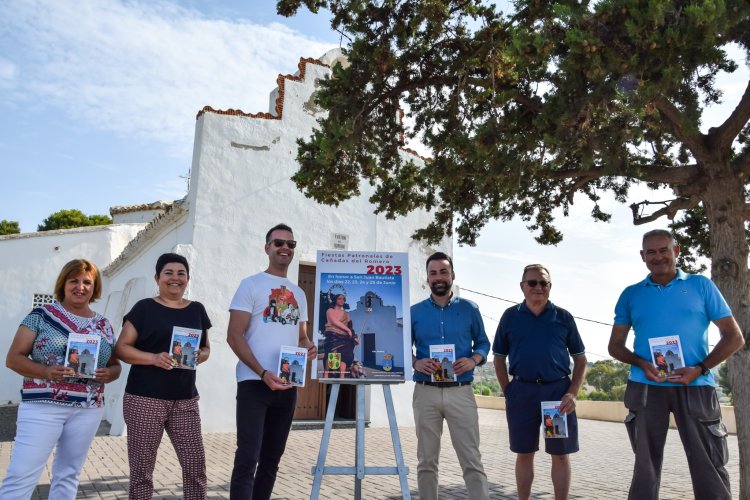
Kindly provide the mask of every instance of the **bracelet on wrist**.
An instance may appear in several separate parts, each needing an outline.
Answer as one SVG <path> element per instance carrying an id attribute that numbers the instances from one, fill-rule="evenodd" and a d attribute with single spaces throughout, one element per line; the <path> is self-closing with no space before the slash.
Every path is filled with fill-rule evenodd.
<path id="1" fill-rule="evenodd" d="M 269 370 L 264 369 L 261 373 L 260 376 L 260 380 L 263 381 L 264 377 L 264 376 L 267 372 Z"/>

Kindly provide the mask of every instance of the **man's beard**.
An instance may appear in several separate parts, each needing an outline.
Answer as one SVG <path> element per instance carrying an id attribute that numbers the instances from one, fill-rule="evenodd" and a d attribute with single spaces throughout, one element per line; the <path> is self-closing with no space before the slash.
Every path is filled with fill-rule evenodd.
<path id="1" fill-rule="evenodd" d="M 442 297 L 447 295 L 450 293 L 451 287 L 447 282 L 441 281 L 431 283 L 430 287 L 431 291 L 434 295 Z"/>

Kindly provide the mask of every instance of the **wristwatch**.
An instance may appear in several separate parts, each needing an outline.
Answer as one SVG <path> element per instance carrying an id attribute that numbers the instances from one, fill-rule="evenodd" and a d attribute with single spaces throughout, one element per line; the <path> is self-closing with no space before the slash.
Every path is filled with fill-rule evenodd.
<path id="1" fill-rule="evenodd" d="M 710 373 L 710 369 L 702 362 L 698 362 L 696 365 L 700 370 L 701 368 L 702 375 L 705 376 L 709 374 Z"/>

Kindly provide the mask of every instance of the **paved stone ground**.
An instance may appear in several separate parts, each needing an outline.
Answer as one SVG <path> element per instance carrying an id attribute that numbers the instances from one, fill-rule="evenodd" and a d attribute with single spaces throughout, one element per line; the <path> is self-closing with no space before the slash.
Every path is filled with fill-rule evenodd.
<path id="1" fill-rule="evenodd" d="M 632 470 L 633 457 L 624 427 L 621 423 L 580 420 L 581 451 L 572 458 L 573 476 L 571 499 L 612 499 L 625 498 Z M 127 498 L 128 476 L 126 441 L 124 437 L 101 436 L 96 438 L 82 472 L 78 498 L 95 498 L 110 499 Z M 515 499 L 514 456 L 508 449 L 504 411 L 480 409 L 482 441 L 481 449 L 493 499 Z M 281 464 L 273 498 L 290 500 L 309 499 L 312 482 L 311 469 L 317 458 L 322 430 L 296 430 L 291 433 L 287 449 Z M 228 498 L 228 482 L 231 472 L 235 438 L 234 433 L 212 433 L 204 435 L 207 457 L 209 484 L 208 497 L 212 499 Z M 686 460 L 676 431 L 670 430 L 665 452 L 666 460 L 662 479 L 661 500 L 681 500 L 693 497 Z M 154 499 L 181 499 L 181 470 L 169 441 L 165 438 L 162 444 L 154 477 L 156 489 Z M 449 440 L 446 426 L 440 467 L 441 499 L 467 499 L 459 467 Z M 395 464 L 388 428 L 366 429 L 366 465 L 371 466 L 391 466 Z M 335 429 L 326 465 L 350 466 L 354 464 L 355 429 Z M 363 482 L 363 499 L 402 499 L 397 476 L 368 476 Z M 406 462 L 410 469 L 409 482 L 412 498 L 419 499 L 416 487 L 416 440 L 414 428 L 400 428 L 400 435 Z M 344 476 L 324 476 L 320 498 L 325 499 L 353 498 L 354 479 Z M 549 458 L 542 452 L 537 455 L 533 499 L 554 499 L 549 476 Z M 728 466 L 736 496 L 739 480 L 738 450 L 736 436 L 729 436 L 730 462 Z M 50 478 L 48 464 L 33 499 L 47 499 Z M 0 474 L 4 474 L 10 455 L 12 443 L 0 443 Z"/>

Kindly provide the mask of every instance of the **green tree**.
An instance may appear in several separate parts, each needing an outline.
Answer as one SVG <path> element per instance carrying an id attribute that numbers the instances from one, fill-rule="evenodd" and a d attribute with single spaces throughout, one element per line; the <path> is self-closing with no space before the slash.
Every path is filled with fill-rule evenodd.
<path id="1" fill-rule="evenodd" d="M 734 404 L 733 400 L 732 387 L 731 380 L 729 374 L 729 365 L 725 362 L 720 365 L 719 370 L 719 375 L 717 379 L 718 383 L 722 388 L 726 396 L 729 398 L 730 404 Z"/>
<path id="2" fill-rule="evenodd" d="M 20 227 L 18 221 L 11 221 L 3 219 L 4 220 L 0 220 L 0 235 L 16 234 L 20 233 Z"/>
<path id="3" fill-rule="evenodd" d="M 111 224 L 112 220 L 109 216 L 103 215 L 94 215 L 88 216 L 78 209 L 63 209 L 48 216 L 37 228 L 38 231 L 44 231 L 60 229 L 68 229 L 72 228 Z"/>
<path id="4" fill-rule="evenodd" d="M 414 235 L 432 241 L 454 233 L 459 243 L 474 244 L 482 226 L 492 219 L 522 218 L 542 243 L 555 244 L 563 239 L 554 222 L 557 212 L 566 215 L 577 194 L 593 201 L 592 217 L 599 222 L 611 218 L 597 203 L 605 190 L 625 204 L 632 184 L 671 188 L 675 198 L 661 202 L 645 201 L 631 205 L 635 225 L 668 217 L 688 257 L 709 256 L 712 277 L 732 308 L 743 332 L 750 332 L 750 308 L 745 305 L 750 283 L 746 226 L 750 214 L 747 185 L 750 174 L 750 82 L 736 107 L 716 126 L 701 132 L 704 111 L 723 99 L 715 79 L 720 72 L 733 73 L 750 50 L 750 4 L 745 0 L 608 0 L 594 1 L 517 0 L 509 14 L 499 13 L 491 2 L 479 0 L 278 0 L 278 13 L 292 16 L 303 4 L 313 11 L 327 7 L 334 27 L 347 42 L 348 66 L 335 65 L 332 78 L 322 81 L 316 100 L 328 112 L 310 138 L 299 142 L 299 170 L 293 179 L 306 196 L 334 205 L 358 193 L 361 180 L 375 186 L 371 201 L 390 218 L 419 209 L 433 210 L 435 221 Z M 745 375 L 750 371 L 750 350 L 746 347 L 729 359 L 738 426 L 741 471 L 740 498 L 750 499 L 750 386 Z M 432 159 L 420 165 L 404 159 L 402 138 L 417 137 L 431 149 Z M 400 118 L 404 108 L 414 123 L 408 128 Z M 729 49 L 741 54 L 732 59 Z"/>
<path id="5" fill-rule="evenodd" d="M 586 383 L 592 386 L 599 391 L 607 393 L 611 393 L 613 388 L 627 383 L 629 372 L 629 365 L 613 360 L 602 360 L 596 362 L 591 366 L 586 375 Z"/>
<path id="6" fill-rule="evenodd" d="M 588 393 L 588 399 L 592 401 L 611 401 L 612 399 L 611 394 L 607 392 L 601 391 L 594 391 Z"/>
<path id="7" fill-rule="evenodd" d="M 619 385 L 613 386 L 610 392 L 613 401 L 624 401 L 624 397 L 625 391 L 627 387 L 627 383 Z"/>
<path id="8" fill-rule="evenodd" d="M 102 225 L 108 225 L 114 223 L 111 217 L 107 215 L 101 214 L 95 214 L 89 216 L 89 221 L 91 226 Z"/>

